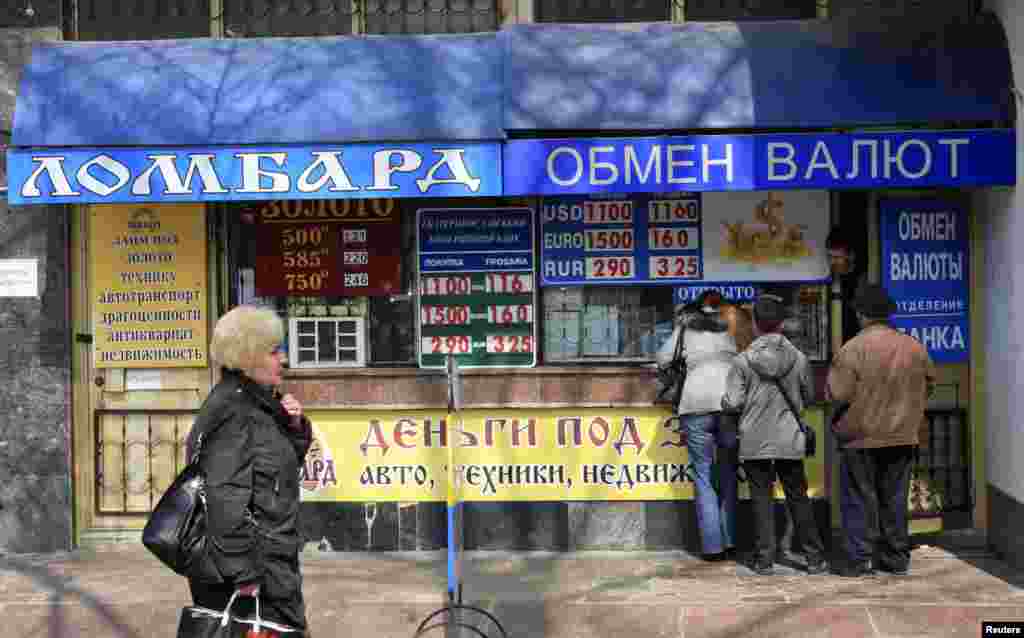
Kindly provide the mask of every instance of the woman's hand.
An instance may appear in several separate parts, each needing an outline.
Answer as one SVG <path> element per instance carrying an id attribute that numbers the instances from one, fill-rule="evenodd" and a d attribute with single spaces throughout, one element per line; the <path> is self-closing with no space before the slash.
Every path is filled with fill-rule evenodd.
<path id="1" fill-rule="evenodd" d="M 291 427 L 297 429 L 301 426 L 303 411 L 302 405 L 298 401 L 292 394 L 285 394 L 281 399 L 281 403 L 284 409 L 291 417 Z"/>

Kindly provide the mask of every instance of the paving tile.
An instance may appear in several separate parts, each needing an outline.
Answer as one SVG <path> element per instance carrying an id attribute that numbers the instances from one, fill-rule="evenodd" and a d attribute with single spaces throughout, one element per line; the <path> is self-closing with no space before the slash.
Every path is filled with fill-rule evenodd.
<path id="1" fill-rule="evenodd" d="M 683 635 L 688 638 L 868 638 L 875 636 L 867 613 L 863 608 L 802 606 L 798 605 L 750 605 L 745 604 L 728 607 L 687 608 L 683 624 Z"/>
<path id="2" fill-rule="evenodd" d="M 46 605 L 19 608 L 5 619 L 4 635 L 19 636 L 39 636 L 43 638 L 67 638 L 85 636 L 96 638 L 148 638 L 157 634 L 171 636 L 175 633 L 183 604 L 134 604 L 105 605 L 101 610 L 74 604 L 52 606 Z"/>
<path id="3" fill-rule="evenodd" d="M 868 608 L 873 624 L 877 629 L 879 634 L 888 638 L 928 638 L 965 637 L 976 638 L 981 635 L 981 621 L 1012 620 L 1024 620 L 1024 606 L 949 606 L 941 605 L 908 607 L 900 606 L 873 606 Z"/>
<path id="4" fill-rule="evenodd" d="M 307 611 L 307 619 L 313 638 L 329 638 L 350 636 L 357 637 L 390 638 L 412 638 L 418 628 L 432 612 L 441 608 L 441 606 L 396 601 L 388 603 L 383 602 L 333 605 L 317 605 Z M 425 633 L 424 638 L 443 638 L 445 634 L 443 627 Z M 445 616 L 436 616 L 436 620 L 443 623 Z"/>
<path id="5" fill-rule="evenodd" d="M 682 635 L 680 625 L 680 609 L 676 606 L 654 606 L 639 604 L 618 605 L 569 605 L 558 607 L 546 606 L 544 616 L 544 626 L 532 629 L 542 629 L 541 633 L 532 632 L 524 633 L 508 631 L 511 638 L 542 636 L 546 638 L 677 638 Z"/>

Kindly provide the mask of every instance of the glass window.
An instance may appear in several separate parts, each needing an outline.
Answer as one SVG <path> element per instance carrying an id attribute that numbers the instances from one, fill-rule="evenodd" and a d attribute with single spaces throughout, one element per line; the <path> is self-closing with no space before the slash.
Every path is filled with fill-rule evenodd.
<path id="1" fill-rule="evenodd" d="M 291 362 L 298 367 L 346 367 L 366 365 L 415 365 L 414 301 L 412 283 L 415 277 L 414 212 L 401 200 L 337 200 L 271 201 L 231 204 L 224 207 L 228 238 L 228 273 L 232 273 L 229 303 L 261 305 L 276 309 L 289 327 L 285 345 Z"/>
<path id="2" fill-rule="evenodd" d="M 498 30 L 500 20 L 497 0 L 364 0 L 365 14 L 365 32 L 371 34 L 429 34 L 488 32 Z"/>
<path id="3" fill-rule="evenodd" d="M 322 0 L 310 2 L 295 2 L 291 0 L 223 0 L 225 29 L 228 34 L 237 37 L 270 37 L 346 35 L 352 33 L 353 11 L 352 0 Z"/>
<path id="4" fill-rule="evenodd" d="M 628 22 L 671 21 L 671 0 L 537 0 L 535 6 L 535 18 L 536 22 L 563 23 Z"/>
<path id="5" fill-rule="evenodd" d="M 77 20 L 77 37 L 81 41 L 153 40 L 207 37 L 211 35 L 211 17 L 210 0 L 178 0 L 164 1 L 142 0 L 82 0 L 78 3 Z"/>
<path id="6" fill-rule="evenodd" d="M 724 21 L 769 20 L 813 19 L 817 17 L 817 4 L 819 0 L 688 0 L 685 4 L 685 20 L 690 21 Z"/>
<path id="7" fill-rule="evenodd" d="M 652 360 L 658 348 L 671 335 L 673 311 L 672 288 L 667 286 L 635 287 L 547 287 L 542 293 L 543 335 L 542 357 L 545 363 L 597 361 L 615 362 Z"/>
<path id="8" fill-rule="evenodd" d="M 23 28 L 60 27 L 62 19 L 62 0 L 6 0 L 0 4 L 0 28 Z"/>

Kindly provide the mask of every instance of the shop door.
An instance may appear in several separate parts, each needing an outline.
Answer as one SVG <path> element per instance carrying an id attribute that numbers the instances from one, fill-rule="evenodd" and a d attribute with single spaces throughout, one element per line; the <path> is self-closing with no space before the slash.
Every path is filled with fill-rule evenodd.
<path id="1" fill-rule="evenodd" d="M 212 385 L 211 371 L 204 360 L 201 367 L 140 367 L 97 364 L 96 339 L 109 339 L 110 331 L 97 316 L 97 305 L 110 284 L 96 278 L 97 251 L 111 250 L 97 239 L 96 224 L 117 224 L 125 219 L 123 208 L 138 208 L 137 204 L 125 207 L 103 206 L 77 208 L 73 217 L 72 291 L 75 337 L 73 365 L 74 389 L 73 457 L 74 469 L 74 515 L 76 543 L 86 546 L 109 542 L 137 542 L 146 517 L 184 463 L 184 440 L 202 401 Z M 173 259 L 146 272 L 189 272 L 194 280 L 201 269 L 202 321 L 208 324 L 207 313 L 212 297 L 207 263 L 217 263 L 209 259 L 207 219 L 202 205 L 146 205 L 159 216 L 200 216 L 191 221 L 193 228 L 202 228 L 201 264 L 196 263 L 196 237 L 192 237 L 186 266 L 178 263 L 183 257 L 181 248 L 167 251 Z M 206 342 L 207 327 L 201 339 Z"/>

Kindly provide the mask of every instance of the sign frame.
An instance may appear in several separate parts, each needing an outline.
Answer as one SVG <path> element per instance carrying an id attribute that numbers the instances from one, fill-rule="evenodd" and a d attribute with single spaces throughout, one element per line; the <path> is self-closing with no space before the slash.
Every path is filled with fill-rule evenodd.
<path id="1" fill-rule="evenodd" d="M 932 328 L 928 338 L 921 339 L 934 363 L 941 364 L 969 363 L 972 339 L 970 315 L 971 230 L 969 209 L 963 202 L 951 197 L 924 196 L 920 197 L 892 197 L 880 199 L 878 203 L 882 267 L 882 283 L 898 307 L 891 319 L 893 327 L 907 334 Z M 959 279 L 937 279 L 927 282 L 914 281 L 905 283 L 893 279 L 893 260 L 900 260 L 899 255 L 916 256 L 934 254 L 940 248 L 947 256 L 959 253 L 959 264 L 949 258 L 938 270 L 948 269 L 949 273 L 958 272 Z M 909 213 L 952 214 L 955 239 L 900 238 L 900 217 Z M 962 338 L 963 347 L 955 350 L 933 348 L 931 344 L 941 331 L 945 343 L 945 329 Z M 906 229 L 909 234 L 930 232 L 947 233 L 949 229 L 926 231 L 922 225 L 916 232 L 911 226 Z M 924 264 L 926 257 L 914 261 Z"/>
<path id="2" fill-rule="evenodd" d="M 699 193 L 686 193 L 660 194 L 637 193 L 622 197 L 606 197 L 579 196 L 542 198 L 539 228 L 538 232 L 542 239 L 540 255 L 540 286 L 662 286 L 703 281 L 705 273 L 703 221 L 704 217 L 703 199 Z M 691 277 L 676 277 L 650 278 L 650 261 L 658 257 L 684 259 L 697 257 L 696 273 Z M 686 233 L 695 232 L 697 248 L 651 249 L 648 245 L 649 235 L 655 224 L 660 228 Z M 671 220 L 650 222 L 651 202 L 695 203 L 696 220 Z M 590 278 L 591 260 L 617 257 L 629 259 L 633 276 L 629 278 Z M 630 231 L 632 245 L 629 249 L 606 248 L 587 249 L 591 232 L 616 231 L 617 227 Z M 584 263 L 582 278 L 548 279 L 548 266 L 561 252 L 563 257 Z M 595 207 L 603 205 L 606 209 L 628 201 L 630 206 L 629 221 L 588 222 L 585 218 Z M 547 247 L 549 235 L 564 237 L 578 235 L 583 238 L 580 247 Z M 581 219 L 547 219 L 552 216 L 570 217 L 578 213 Z M 639 273 L 646 273 L 646 278 L 639 278 Z"/>
<path id="3" fill-rule="evenodd" d="M 522 206 L 488 208 L 423 208 L 416 211 L 417 282 L 416 291 L 416 341 L 417 365 L 423 369 L 444 369 L 446 353 L 425 353 L 422 346 L 424 338 L 423 303 L 424 296 L 446 296 L 442 295 L 424 295 L 421 287 L 425 277 L 441 277 L 453 276 L 469 279 L 469 291 L 466 296 L 474 298 L 466 301 L 464 305 L 469 307 L 469 322 L 467 327 L 470 354 L 455 354 L 461 359 L 458 364 L 460 369 L 531 368 L 538 366 L 540 344 L 538 342 L 538 292 L 536 246 L 537 236 L 536 212 L 534 208 Z M 484 251 L 422 251 L 425 239 L 421 235 L 422 223 L 425 216 L 447 214 L 467 217 L 494 217 L 499 219 L 502 213 L 524 213 L 526 218 L 529 249 L 518 251 L 528 254 L 527 265 L 515 265 L 504 268 L 498 273 L 492 267 L 471 263 L 466 268 L 456 269 L 439 265 L 424 270 L 425 255 L 438 254 L 458 255 L 463 254 L 480 254 Z M 477 334 L 486 329 L 479 327 L 492 325 L 486 315 L 480 316 L 481 306 L 484 313 L 491 304 L 481 300 L 474 292 L 474 280 L 498 274 L 519 275 L 528 276 L 530 288 L 530 326 L 528 335 L 519 330 L 500 333 L 507 336 L 529 336 L 532 340 L 528 360 L 524 363 L 476 363 L 466 358 L 478 358 L 476 352 L 482 346 L 485 360 L 492 355 L 487 352 L 489 334 Z M 440 358 L 437 364 L 424 363 L 427 356 Z M 482 336 L 484 340 L 482 344 L 473 340 Z M 480 295 L 495 294 L 484 292 Z M 456 295 L 445 295 L 450 298 Z"/>
<path id="4" fill-rule="evenodd" d="M 718 134 L 675 136 L 509 139 L 503 147 L 503 189 L 505 196 L 560 196 L 617 193 L 637 193 L 813 190 L 1004 186 L 1016 184 L 1016 136 L 1012 129 L 862 131 L 857 132 Z"/>

